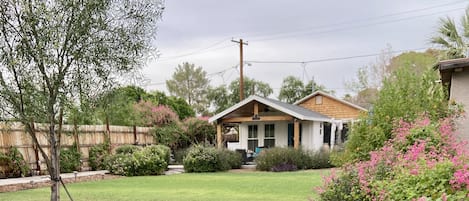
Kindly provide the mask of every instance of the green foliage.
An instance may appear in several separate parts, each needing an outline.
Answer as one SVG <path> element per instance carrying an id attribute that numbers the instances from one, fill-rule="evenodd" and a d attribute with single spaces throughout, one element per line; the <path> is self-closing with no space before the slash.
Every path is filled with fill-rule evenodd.
<path id="1" fill-rule="evenodd" d="M 189 148 L 180 148 L 182 149 L 178 149 L 174 151 L 174 155 L 175 163 L 178 164 L 183 164 L 183 160 L 186 155 L 187 155 Z"/>
<path id="2" fill-rule="evenodd" d="M 208 122 L 209 121 L 205 119 L 195 118 L 188 118 L 183 121 L 183 128 L 184 126 L 186 136 L 190 139 L 190 143 L 192 144 L 196 144 L 208 142 L 213 142 L 216 134 L 216 129 L 214 125 Z"/>
<path id="3" fill-rule="evenodd" d="M 328 188 L 323 191 L 320 191 L 320 200 L 323 201 L 359 201 L 357 200 L 364 201 L 372 201 L 361 191 L 358 176 L 356 172 L 350 172 L 350 174 L 345 174 L 338 176 L 340 177 L 335 177 L 330 180 L 326 181 L 329 185 Z"/>
<path id="4" fill-rule="evenodd" d="M 257 156 L 255 160 L 256 164 L 256 169 L 263 171 L 289 171 L 301 169 L 321 168 L 325 168 L 332 167 L 329 161 L 329 151 L 310 152 L 302 149 L 284 148 L 276 147 L 264 150 Z"/>
<path id="5" fill-rule="evenodd" d="M 166 154 L 162 152 L 164 152 L 165 148 L 155 146 L 151 146 L 136 150 L 135 149 L 130 152 L 120 152 L 107 158 L 106 163 L 107 169 L 113 174 L 127 176 L 157 175 L 163 174 L 166 169 L 168 164 L 163 157 L 159 157 Z"/>
<path id="6" fill-rule="evenodd" d="M 443 59 L 451 59 L 464 58 L 467 50 L 468 50 L 469 36 L 469 6 L 465 12 L 461 19 L 461 25 L 459 28 L 456 24 L 454 20 L 448 17 L 446 18 L 441 18 L 440 22 L 440 26 L 438 30 L 438 36 L 432 37 L 431 42 L 435 44 L 440 45 L 445 51 L 445 55 Z"/>
<path id="7" fill-rule="evenodd" d="M 168 90 L 170 94 L 185 99 L 189 105 L 191 105 L 198 113 L 202 113 L 206 111 L 207 105 L 208 103 L 206 99 L 207 90 L 209 86 L 209 81 L 207 77 L 207 73 L 200 67 L 196 68 L 194 64 L 191 64 L 187 62 L 184 62 L 176 68 L 176 72 L 173 73 L 171 80 L 167 80 L 166 83 Z"/>
<path id="8" fill-rule="evenodd" d="M 215 126 L 204 119 L 196 118 L 188 118 L 181 122 L 175 122 L 161 126 L 153 128 L 152 133 L 158 143 L 171 147 L 171 149 L 175 150 L 188 147 L 191 145 L 202 143 L 213 143 L 216 133 Z"/>
<path id="9" fill-rule="evenodd" d="M 281 101 L 283 101 L 291 104 L 301 99 L 314 92 L 319 90 L 322 91 L 329 93 L 333 93 L 333 91 L 327 91 L 323 85 L 318 85 L 316 82 L 312 81 L 307 82 L 309 83 L 303 84 L 303 83 L 299 78 L 292 76 L 288 76 L 283 80 L 278 98 Z"/>
<path id="10" fill-rule="evenodd" d="M 218 155 L 220 162 L 220 170 L 238 169 L 241 168 L 242 162 L 242 157 L 240 153 L 226 149 L 220 149 L 216 151 L 218 151 Z"/>
<path id="11" fill-rule="evenodd" d="M 345 157 L 351 161 L 356 160 L 368 159 L 368 152 L 375 150 L 383 146 L 384 142 L 392 137 L 392 129 L 394 124 L 399 120 L 411 121 L 415 119 L 420 115 L 425 114 L 429 116 L 433 120 L 448 116 L 453 112 L 448 110 L 447 96 L 441 84 L 434 81 L 440 78 L 437 71 L 432 70 L 430 65 L 423 74 L 417 74 L 414 70 L 406 66 L 396 69 L 392 75 L 384 81 L 383 86 L 378 95 L 378 99 L 375 104 L 369 115 L 362 117 L 360 122 L 353 126 L 350 137 L 346 144 Z"/>
<path id="12" fill-rule="evenodd" d="M 157 155 L 162 159 L 168 164 L 169 164 L 171 155 L 171 150 L 168 146 L 162 145 L 152 145 L 144 148 L 147 149 L 153 154 L 155 154 Z"/>
<path id="13" fill-rule="evenodd" d="M 184 168 L 186 172 L 215 172 L 219 170 L 220 170 L 220 161 L 218 157 L 217 151 L 215 148 L 211 147 L 204 147 L 200 145 L 196 145 L 189 149 L 189 150 L 186 156 L 183 160 Z"/>
<path id="14" fill-rule="evenodd" d="M 207 98 L 210 102 L 211 105 L 215 108 L 215 112 L 220 112 L 235 104 L 239 102 L 240 99 L 239 94 L 240 94 L 239 87 L 239 79 L 238 79 L 231 82 L 228 87 L 224 85 L 214 88 L 209 89 Z M 257 96 L 267 97 L 273 93 L 273 90 L 268 83 L 252 79 L 248 77 L 244 77 L 244 96 L 245 98 L 251 95 L 259 95 Z"/>
<path id="15" fill-rule="evenodd" d="M 8 153 L 4 154 L 0 152 L 0 178 L 6 178 L 4 177 L 10 178 L 17 177 L 26 176 L 30 175 L 30 169 L 28 163 L 24 160 L 23 156 L 16 147 L 10 147 L 7 152 Z"/>
<path id="16" fill-rule="evenodd" d="M 73 147 L 67 148 L 69 149 L 62 148 L 60 152 L 60 171 L 63 173 L 69 173 L 71 172 L 80 170 L 81 160 L 80 162 L 81 157 L 81 153 L 78 150 L 76 144 L 75 144 L 71 146 Z"/>
<path id="17" fill-rule="evenodd" d="M 123 145 L 121 146 L 120 146 L 115 149 L 115 153 L 118 154 L 133 154 L 133 153 L 141 150 L 142 148 L 138 146 L 132 145 Z"/>
<path id="18" fill-rule="evenodd" d="M 182 120 L 189 117 L 193 117 L 195 116 L 195 112 L 193 108 L 186 101 L 186 100 L 180 97 L 170 96 L 166 96 L 164 92 L 157 91 L 153 91 L 148 94 L 148 96 L 145 100 L 151 101 L 153 104 L 158 105 L 166 105 L 170 107 L 174 112 L 176 112 L 180 120 Z"/>
<path id="19" fill-rule="evenodd" d="M 466 198 L 466 194 L 461 192 L 454 195 L 448 195 L 455 190 L 451 188 L 450 180 L 453 178 L 454 168 L 452 163 L 448 161 L 449 162 L 439 163 L 432 169 L 426 169 L 418 174 L 417 175 L 411 174 L 407 171 L 403 171 L 395 175 L 392 180 L 382 180 L 376 181 L 377 188 L 373 189 L 374 193 L 378 193 L 382 190 L 386 190 L 391 195 L 393 200 L 416 200 L 421 197 L 424 196 L 432 200 L 436 200 L 441 197 L 442 192 L 448 193 L 447 200 L 463 200 Z"/>
<path id="20" fill-rule="evenodd" d="M 10 147 L 8 151 L 7 156 L 11 159 L 12 163 L 11 166 L 13 170 L 14 175 L 24 176 L 28 176 L 30 173 L 30 169 L 29 165 L 25 160 L 23 156 L 19 150 L 15 147 Z"/>
<path id="21" fill-rule="evenodd" d="M 151 131 L 158 144 L 162 144 L 171 147 L 171 149 L 175 150 L 188 145 L 189 143 L 189 139 L 185 136 L 184 132 L 179 123 L 173 123 L 158 127 L 154 127 Z"/>
<path id="22" fill-rule="evenodd" d="M 205 147 L 201 145 L 195 145 L 189 149 L 187 154 L 183 160 L 184 168 L 186 172 L 209 172 L 224 171 L 235 168 L 240 168 L 241 166 L 242 159 L 239 153 L 232 151 L 224 149 L 217 149 L 213 147 Z"/>
<path id="23" fill-rule="evenodd" d="M 99 144 L 94 146 L 89 149 L 89 164 L 92 170 L 102 170 L 106 169 L 105 159 L 109 156 L 109 152 L 110 144 L 108 143 L 102 143 L 104 144 Z"/>

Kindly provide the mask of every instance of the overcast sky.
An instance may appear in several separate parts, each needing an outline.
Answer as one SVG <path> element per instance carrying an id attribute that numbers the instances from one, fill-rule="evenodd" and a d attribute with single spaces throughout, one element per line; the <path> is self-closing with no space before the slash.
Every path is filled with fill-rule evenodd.
<path id="1" fill-rule="evenodd" d="M 344 88 L 344 82 L 355 78 L 357 68 L 376 62 L 378 56 L 361 57 L 349 59 L 333 59 L 377 54 L 390 45 L 394 51 L 420 49 L 430 47 L 429 39 L 436 34 L 440 18 L 448 16 L 459 20 L 469 2 L 458 0 L 329 0 L 325 1 L 309 0 L 291 0 L 287 1 L 255 0 L 166 0 L 165 9 L 162 20 L 159 25 L 156 41 L 159 57 L 150 61 L 143 69 L 143 73 L 146 78 L 143 87 L 148 90 L 160 90 L 168 94 L 165 81 L 170 79 L 179 63 L 188 62 L 202 67 L 208 74 L 212 86 L 227 84 L 239 77 L 239 71 L 236 67 L 239 63 L 239 45 L 230 41 L 241 39 L 249 43 L 244 48 L 244 58 L 251 66 L 244 65 L 244 76 L 269 83 L 274 90 L 273 98 L 277 98 L 283 78 L 289 75 L 295 76 L 306 82 L 314 77 L 316 82 L 336 91 L 336 95 L 340 97 L 349 92 Z M 277 61 L 286 61 L 299 63 L 282 63 Z M 320 61 L 330 59 L 332 61 Z M 313 61 L 309 63 L 300 62 Z"/>

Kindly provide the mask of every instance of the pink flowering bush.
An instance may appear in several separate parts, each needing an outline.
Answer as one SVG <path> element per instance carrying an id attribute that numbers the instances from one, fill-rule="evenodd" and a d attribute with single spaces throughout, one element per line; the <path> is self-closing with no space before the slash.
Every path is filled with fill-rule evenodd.
<path id="1" fill-rule="evenodd" d="M 140 124 L 146 126 L 160 126 L 168 124 L 175 122 L 177 122 L 179 119 L 177 115 L 172 109 L 165 105 L 163 105 L 155 106 L 152 102 L 148 101 L 141 101 L 133 106 L 135 110 L 139 116 Z"/>
<path id="2" fill-rule="evenodd" d="M 370 152 L 369 160 L 358 162 L 344 166 L 340 174 L 334 174 L 325 179 L 324 186 L 317 189 L 321 200 L 368 200 L 372 201 L 389 200 L 467 200 L 469 191 L 469 155 L 464 143 L 457 140 L 453 133 L 453 126 L 451 118 L 443 119 L 437 122 L 432 122 L 429 118 L 425 117 L 419 119 L 412 123 L 400 121 L 392 133 L 393 138 L 385 142 L 383 147 L 378 150 Z"/>

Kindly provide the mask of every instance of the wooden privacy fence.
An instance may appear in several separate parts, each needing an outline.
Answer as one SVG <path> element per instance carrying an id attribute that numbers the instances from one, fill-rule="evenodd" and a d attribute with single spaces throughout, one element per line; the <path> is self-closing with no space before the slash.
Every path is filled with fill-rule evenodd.
<path id="1" fill-rule="evenodd" d="M 82 155 L 82 170 L 89 170 L 88 160 L 89 156 L 89 149 L 95 145 L 102 144 L 109 138 L 112 147 L 114 149 L 119 146 L 127 144 L 142 145 L 148 145 L 156 143 L 153 137 L 150 133 L 150 127 L 135 127 L 117 126 L 95 125 L 79 125 L 75 127 L 74 125 L 62 125 L 61 147 L 72 147 L 75 141 Z M 46 171 L 46 165 L 42 156 L 34 144 L 29 133 L 27 133 L 24 127 L 21 123 L 12 122 L 6 123 L 2 122 L 0 125 L 0 152 L 6 153 L 11 146 L 16 147 L 22 154 L 24 158 L 29 164 L 34 175 Z M 49 148 L 46 136 L 48 129 L 48 124 L 35 123 L 34 125 L 39 143 L 46 153 L 49 153 Z"/>

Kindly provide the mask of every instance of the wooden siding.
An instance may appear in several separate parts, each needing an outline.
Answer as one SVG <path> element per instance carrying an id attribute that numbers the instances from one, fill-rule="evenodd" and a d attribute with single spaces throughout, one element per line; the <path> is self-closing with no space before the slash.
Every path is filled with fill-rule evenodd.
<path id="1" fill-rule="evenodd" d="M 336 119 L 354 119 L 358 118 L 362 111 L 362 110 L 353 107 L 349 105 L 343 103 L 339 101 L 333 99 L 329 97 L 319 94 L 317 95 L 312 97 L 307 100 L 306 100 L 299 104 L 299 106 L 303 107 Z M 318 96 L 322 96 L 322 104 L 316 104 L 316 97 Z"/>

